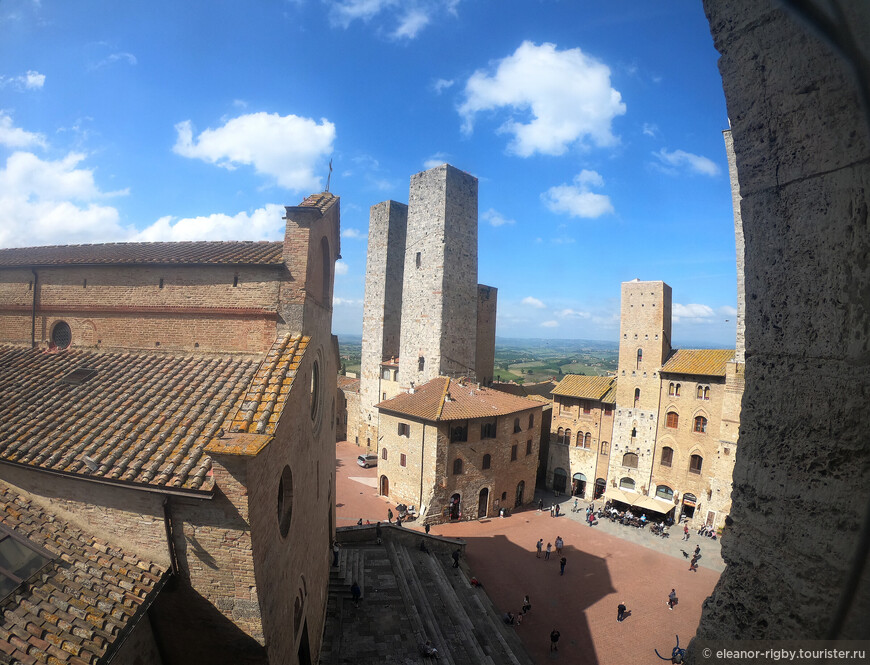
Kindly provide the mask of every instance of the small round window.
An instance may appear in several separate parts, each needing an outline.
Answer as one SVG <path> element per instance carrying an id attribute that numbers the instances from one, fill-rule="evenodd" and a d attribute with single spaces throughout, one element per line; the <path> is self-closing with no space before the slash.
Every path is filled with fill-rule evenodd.
<path id="1" fill-rule="evenodd" d="M 292 473 L 289 466 L 285 465 L 279 482 L 278 493 L 278 500 L 277 513 L 279 528 L 282 537 L 287 537 L 291 523 L 293 504 L 293 482 Z"/>
<path id="2" fill-rule="evenodd" d="M 57 348 L 64 349 L 70 345 L 72 336 L 70 327 L 65 321 L 59 321 L 54 326 L 51 333 L 51 341 Z"/>

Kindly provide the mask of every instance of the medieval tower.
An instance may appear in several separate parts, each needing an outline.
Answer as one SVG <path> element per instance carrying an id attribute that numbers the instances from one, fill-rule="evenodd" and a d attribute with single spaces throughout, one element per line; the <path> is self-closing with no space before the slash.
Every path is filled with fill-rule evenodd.
<path id="1" fill-rule="evenodd" d="M 477 261 L 478 207 L 477 178 L 445 164 L 411 177 L 404 274 L 398 381 L 402 389 L 420 385 L 438 376 L 475 376 L 477 337 Z"/>
<path id="2" fill-rule="evenodd" d="M 612 439 L 613 446 L 608 475 L 612 482 L 619 483 L 622 477 L 633 480 L 638 492 L 650 477 L 655 448 L 661 384 L 659 372 L 671 352 L 671 287 L 660 281 L 636 281 L 622 283 L 621 298 L 621 322 L 615 418 Z"/>

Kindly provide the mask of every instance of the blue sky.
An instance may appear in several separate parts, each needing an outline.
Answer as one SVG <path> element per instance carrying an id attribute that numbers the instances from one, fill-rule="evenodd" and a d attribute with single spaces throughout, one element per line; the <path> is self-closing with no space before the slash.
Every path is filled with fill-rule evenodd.
<path id="1" fill-rule="evenodd" d="M 479 282 L 498 287 L 498 336 L 617 340 L 620 283 L 631 279 L 664 280 L 673 287 L 675 344 L 734 346 L 736 283 L 732 206 L 722 132 L 728 121 L 715 52 L 700 1 L 318 0 L 117 3 L 105 1 L 6 0 L 0 6 L 0 242 L 1 247 L 134 240 L 281 239 L 283 208 L 324 187 L 330 158 L 334 162 L 330 190 L 341 197 L 343 239 L 335 291 L 334 332 L 360 333 L 369 207 L 387 198 L 407 202 L 410 175 L 445 161 L 479 177 Z"/>

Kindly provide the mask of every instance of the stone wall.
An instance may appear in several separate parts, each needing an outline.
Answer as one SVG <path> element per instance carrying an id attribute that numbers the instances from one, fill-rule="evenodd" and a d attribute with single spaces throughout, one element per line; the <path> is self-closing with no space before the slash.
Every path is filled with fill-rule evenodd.
<path id="1" fill-rule="evenodd" d="M 573 476 L 580 472 L 586 477 L 586 486 L 580 497 L 592 500 L 595 481 L 598 477 L 607 480 L 611 444 L 613 435 L 614 413 L 613 407 L 594 400 L 583 400 L 554 394 L 546 487 L 553 489 L 555 468 L 561 468 L 565 470 L 567 477 L 565 492 L 570 494 L 573 490 Z M 567 437 L 566 431 L 570 429 L 570 441 L 559 442 L 559 427 L 563 432 L 563 440 Z M 586 433 L 590 434 L 588 448 L 586 441 Z M 584 406 L 588 406 L 590 413 L 586 414 Z"/>
<path id="2" fill-rule="evenodd" d="M 746 368 L 740 438 L 734 470 L 732 525 L 721 544 L 727 566 L 712 597 L 705 604 L 697 636 L 711 638 L 773 639 L 841 637 L 866 640 L 870 602 L 870 581 L 854 574 L 854 563 L 867 557 L 856 548 L 862 528 L 867 532 L 870 453 L 867 440 L 870 387 L 870 280 L 868 210 L 870 183 L 870 137 L 867 108 L 860 104 L 852 69 L 828 44 L 770 0 L 705 0 L 727 101 L 742 196 L 741 208 L 746 248 Z M 870 42 L 870 7 L 865 3 L 839 3 L 844 26 L 864 50 Z M 839 615 L 840 602 L 852 607 Z M 818 9 L 826 17 L 829 6 Z"/>
<path id="3" fill-rule="evenodd" d="M 477 304 L 477 330 L 475 359 L 476 363 L 475 368 L 476 381 L 483 385 L 489 385 L 493 380 L 496 330 L 497 288 L 478 284 Z"/>
<path id="4" fill-rule="evenodd" d="M 745 245 L 743 225 L 741 214 L 741 203 L 740 188 L 734 151 L 732 134 L 730 130 L 725 130 L 723 134 L 726 149 L 731 187 L 735 235 L 737 278 L 736 348 L 735 361 L 739 363 L 745 362 Z"/>

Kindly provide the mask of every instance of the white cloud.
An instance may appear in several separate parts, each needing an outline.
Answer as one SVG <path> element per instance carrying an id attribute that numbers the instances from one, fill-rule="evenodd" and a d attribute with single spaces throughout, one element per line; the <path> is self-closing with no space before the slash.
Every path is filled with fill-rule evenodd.
<path id="1" fill-rule="evenodd" d="M 684 170 L 694 173 L 711 176 L 715 176 L 719 174 L 720 170 L 718 166 L 710 159 L 680 150 L 669 152 L 664 148 L 659 151 L 651 154 L 660 162 L 656 166 L 661 170 L 672 175 L 676 175 L 679 171 Z"/>
<path id="2" fill-rule="evenodd" d="M 440 95 L 443 91 L 453 86 L 454 84 L 454 80 L 448 80 L 439 78 L 434 82 L 432 86 L 435 92 Z"/>
<path id="3" fill-rule="evenodd" d="M 348 272 L 348 265 L 342 261 L 339 260 L 335 262 L 335 275 L 346 275 Z"/>
<path id="4" fill-rule="evenodd" d="M 34 70 L 29 70 L 23 75 L 9 77 L 0 75 L 0 88 L 6 87 L 7 85 L 19 89 L 36 90 L 44 87 L 46 76 Z"/>
<path id="5" fill-rule="evenodd" d="M 505 225 L 512 225 L 516 223 L 514 219 L 507 218 L 494 209 L 491 208 L 481 214 L 481 218 L 492 226 L 495 227 L 499 227 Z"/>
<path id="6" fill-rule="evenodd" d="M 592 187 L 603 187 L 604 179 L 596 171 L 582 170 L 573 180 L 573 185 L 564 184 L 552 187 L 541 195 L 542 200 L 552 212 L 560 214 L 567 214 L 572 217 L 595 218 L 607 213 L 613 213 L 614 209 L 608 196 L 594 193 L 588 190 Z"/>
<path id="7" fill-rule="evenodd" d="M 569 308 L 556 311 L 556 315 L 560 317 L 567 318 L 589 319 L 591 315 L 589 312 L 579 311 Z"/>
<path id="8" fill-rule="evenodd" d="M 558 52 L 555 44 L 545 43 L 540 46 L 525 40 L 511 56 L 498 61 L 492 76 L 481 70 L 476 71 L 465 84 L 465 100 L 458 110 L 463 118 L 463 130 L 470 134 L 476 114 L 506 107 L 512 115 L 498 130 L 513 135 L 509 151 L 525 158 L 537 152 L 549 155 L 562 155 L 572 143 L 586 146 L 590 143 L 600 147 L 614 145 L 617 141 L 611 130 L 612 119 L 627 112 L 620 93 L 611 87 L 609 67 L 584 53 L 578 48 Z M 530 114 L 532 120 L 523 122 Z"/>
<path id="9" fill-rule="evenodd" d="M 197 217 L 177 219 L 171 216 L 162 217 L 146 228 L 131 235 L 128 239 L 132 241 L 148 242 L 161 241 L 228 240 L 276 240 L 281 238 L 284 225 L 282 218 L 285 212 L 283 206 L 276 204 L 268 204 L 251 212 L 240 212 L 232 216 L 220 213 Z"/>
<path id="10" fill-rule="evenodd" d="M 344 238 L 359 239 L 364 238 L 363 233 L 357 229 L 353 228 L 346 228 L 341 231 L 341 237 Z"/>
<path id="11" fill-rule="evenodd" d="M 644 123 L 642 129 L 642 133 L 647 136 L 656 137 L 659 131 L 657 125 L 650 123 Z"/>
<path id="12" fill-rule="evenodd" d="M 541 327 L 550 328 L 554 328 L 559 326 L 559 323 L 555 320 L 547 320 L 549 321 L 545 321 L 540 324 Z"/>
<path id="13" fill-rule="evenodd" d="M 252 165 L 259 174 L 269 177 L 279 186 L 292 191 L 318 191 L 322 188 L 321 178 L 314 175 L 314 169 L 332 152 L 335 135 L 335 125 L 323 118 L 319 123 L 311 119 L 290 115 L 284 116 L 260 112 L 241 116 L 228 120 L 221 128 L 204 130 L 194 141 L 191 121 L 184 121 L 176 124 L 177 140 L 173 150 L 182 156 L 199 159 L 230 170 L 240 165 Z"/>
<path id="14" fill-rule="evenodd" d="M 429 169 L 434 168 L 448 162 L 448 156 L 446 153 L 438 152 L 430 157 L 424 161 L 423 165 L 425 169 Z"/>
<path id="15" fill-rule="evenodd" d="M 350 299 L 334 296 L 333 301 L 333 306 L 346 306 L 355 307 L 362 306 L 363 301 L 359 299 Z"/>
<path id="16" fill-rule="evenodd" d="M 713 309 L 707 305 L 701 304 L 691 304 L 683 305 L 678 303 L 674 303 L 672 309 L 672 317 L 674 322 L 685 321 L 692 323 L 709 322 L 715 315 Z"/>
<path id="17" fill-rule="evenodd" d="M 424 27 L 431 23 L 435 16 L 441 14 L 454 14 L 459 0 L 322 0 L 328 5 L 331 24 L 347 29 L 356 20 L 368 23 L 383 14 L 389 24 L 394 26 L 388 34 L 392 39 L 414 39 Z"/>
<path id="18" fill-rule="evenodd" d="M 41 134 L 29 132 L 14 126 L 11 116 L 1 111 L 0 112 L 0 144 L 13 149 L 25 148 L 35 146 L 46 147 L 45 137 Z"/>
<path id="19" fill-rule="evenodd" d="M 530 296 L 529 296 L 521 300 L 522 304 L 530 306 L 538 309 L 542 309 L 547 306 L 540 300 Z"/>
<path id="20" fill-rule="evenodd" d="M 718 308 L 717 312 L 720 316 L 724 316 L 737 317 L 737 309 L 731 306 L 722 306 Z"/>
<path id="21" fill-rule="evenodd" d="M 93 69 L 98 69 L 114 63 L 116 62 L 123 61 L 132 66 L 138 65 L 138 61 L 134 54 L 126 52 L 117 52 L 111 54 L 93 66 Z"/>

